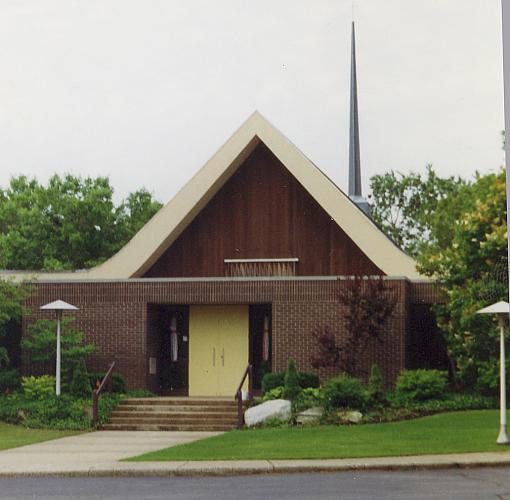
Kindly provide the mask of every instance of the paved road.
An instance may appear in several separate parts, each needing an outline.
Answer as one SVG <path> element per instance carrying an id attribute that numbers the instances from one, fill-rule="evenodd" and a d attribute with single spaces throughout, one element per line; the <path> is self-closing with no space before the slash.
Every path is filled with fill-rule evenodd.
<path id="1" fill-rule="evenodd" d="M 32 478 L 28 477 L 0 478 L 0 499 L 124 499 L 220 500 L 237 499 L 247 500 L 262 499 L 304 499 L 308 500 L 339 499 L 359 500 L 372 499 L 382 500 L 417 499 L 460 499 L 465 500 L 510 499 L 510 468 L 483 468 L 476 469 L 399 472 L 356 472 L 244 476 L 230 477 L 205 477 L 133 478 L 126 477 L 104 478 Z"/>

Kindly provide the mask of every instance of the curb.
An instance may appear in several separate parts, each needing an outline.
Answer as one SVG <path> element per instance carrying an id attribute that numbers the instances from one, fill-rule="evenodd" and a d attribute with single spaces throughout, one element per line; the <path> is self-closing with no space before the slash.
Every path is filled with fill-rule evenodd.
<path id="1" fill-rule="evenodd" d="M 397 457 L 354 459 L 308 460 L 243 461 L 193 462 L 143 462 L 134 463 L 116 462 L 78 469 L 60 469 L 56 467 L 52 470 L 14 471 L 0 470 L 0 477 L 186 477 L 231 476 L 273 474 L 342 472 L 357 471 L 401 471 L 480 468 L 510 466 L 510 453 L 502 457 L 496 453 L 489 455 L 480 454 L 450 455 L 434 455 L 415 457 Z"/>

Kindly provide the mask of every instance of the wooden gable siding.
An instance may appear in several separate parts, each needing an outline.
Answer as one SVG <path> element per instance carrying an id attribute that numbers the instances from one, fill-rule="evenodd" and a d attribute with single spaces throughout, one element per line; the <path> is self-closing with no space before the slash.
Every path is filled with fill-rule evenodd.
<path id="1" fill-rule="evenodd" d="M 297 275 L 308 276 L 362 274 L 366 275 L 383 274 L 328 215 L 269 150 L 261 143 L 209 203 L 148 271 L 145 277 L 216 277 L 225 275 L 224 259 L 298 258 Z"/>

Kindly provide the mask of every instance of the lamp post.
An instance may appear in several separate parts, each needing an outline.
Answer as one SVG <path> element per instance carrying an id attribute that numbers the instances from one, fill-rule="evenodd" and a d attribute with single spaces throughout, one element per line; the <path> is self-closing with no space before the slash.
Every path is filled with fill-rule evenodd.
<path id="1" fill-rule="evenodd" d="M 44 305 L 39 308 L 42 310 L 54 310 L 56 314 L 57 322 L 57 335 L 56 358 L 56 386 L 55 390 L 58 397 L 61 393 L 61 339 L 60 340 L 61 332 L 61 325 L 62 311 L 77 310 L 79 309 L 75 306 L 67 303 L 61 300 L 58 300 L 51 303 Z"/>
<path id="2" fill-rule="evenodd" d="M 491 314 L 497 317 L 500 330 L 500 431 L 497 440 L 497 444 L 508 444 L 510 441 L 507 435 L 506 408 L 506 380 L 505 357 L 505 352 L 504 333 L 505 323 L 509 315 L 509 303 L 501 301 L 477 311 L 477 314 Z"/>

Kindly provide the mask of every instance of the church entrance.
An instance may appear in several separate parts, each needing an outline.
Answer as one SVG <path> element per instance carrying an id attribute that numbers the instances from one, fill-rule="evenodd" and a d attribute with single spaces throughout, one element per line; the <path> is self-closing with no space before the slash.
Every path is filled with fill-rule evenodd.
<path id="1" fill-rule="evenodd" d="M 271 304 L 251 305 L 182 305 L 150 304 L 148 312 L 149 388 L 163 396 L 188 396 L 233 397 L 248 362 L 253 366 L 254 388 L 259 390 L 262 376 L 271 370 Z"/>
<path id="2" fill-rule="evenodd" d="M 236 306 L 190 306 L 189 319 L 190 342 L 189 347 L 190 362 L 189 369 L 189 396 L 220 396 L 233 397 L 248 361 L 249 309 L 247 305 Z"/>

